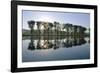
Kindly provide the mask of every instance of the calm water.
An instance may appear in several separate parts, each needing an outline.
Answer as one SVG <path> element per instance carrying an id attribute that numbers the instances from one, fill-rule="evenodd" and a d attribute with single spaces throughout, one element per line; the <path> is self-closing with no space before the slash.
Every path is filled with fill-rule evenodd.
<path id="1" fill-rule="evenodd" d="M 48 61 L 63 60 L 70 60 L 85 59 L 89 59 L 90 57 L 90 47 L 89 38 L 69 37 L 61 37 L 63 38 L 56 36 L 48 36 L 50 37 L 46 36 L 48 37 L 44 36 L 46 37 L 40 36 L 42 37 L 38 36 L 38 37 L 36 36 L 32 37 L 26 36 L 28 37 L 23 37 L 22 46 L 22 62 L 29 62 L 44 61 Z"/>

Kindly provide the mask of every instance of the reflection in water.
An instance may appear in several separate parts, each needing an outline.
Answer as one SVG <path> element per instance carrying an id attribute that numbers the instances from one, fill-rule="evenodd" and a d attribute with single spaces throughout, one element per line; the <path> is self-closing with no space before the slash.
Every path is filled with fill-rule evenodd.
<path id="1" fill-rule="evenodd" d="M 28 36 L 23 36 L 23 40 L 22 45 L 23 43 L 22 48 L 23 46 L 22 51 L 22 62 L 28 62 L 43 61 L 48 61 L 63 60 L 70 60 L 85 59 L 90 59 L 90 41 L 88 37 L 87 38 L 81 37 L 65 36 L 30 36 L 32 37 Z"/>
<path id="2" fill-rule="evenodd" d="M 43 49 L 57 49 L 62 47 L 69 48 L 67 47 L 78 46 L 80 45 L 81 47 L 81 45 L 86 43 L 86 41 L 83 37 L 79 38 L 80 37 L 76 38 L 78 37 L 67 37 L 62 39 L 60 38 L 52 39 L 48 38 L 51 36 L 47 36 L 49 37 L 45 39 L 46 38 L 40 37 L 38 38 L 40 39 L 35 40 L 37 39 L 33 39 L 35 38 L 31 36 L 29 45 L 28 46 L 29 51 L 30 50 Z"/>

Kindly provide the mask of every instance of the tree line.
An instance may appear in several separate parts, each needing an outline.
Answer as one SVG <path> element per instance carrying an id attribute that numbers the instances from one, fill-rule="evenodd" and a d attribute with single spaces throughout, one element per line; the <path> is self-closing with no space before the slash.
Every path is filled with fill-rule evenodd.
<path id="1" fill-rule="evenodd" d="M 90 33 L 90 28 L 86 29 L 88 28 L 78 25 L 74 25 L 70 23 L 61 23 L 54 21 L 52 24 L 52 22 L 38 21 L 31 20 L 27 22 L 30 29 L 30 32 L 31 36 L 34 32 L 34 34 L 38 33 L 40 35 L 44 35 L 42 34 L 46 35 L 44 34 L 55 35 L 79 35 L 84 36 L 82 35 L 87 35 L 86 32 L 88 29 L 88 37 Z M 36 25 L 37 27 L 37 29 L 33 29 L 35 28 Z"/>

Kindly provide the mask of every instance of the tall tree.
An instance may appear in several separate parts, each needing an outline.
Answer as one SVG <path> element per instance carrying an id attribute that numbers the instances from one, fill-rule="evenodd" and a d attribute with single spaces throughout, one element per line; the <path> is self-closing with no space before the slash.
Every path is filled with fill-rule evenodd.
<path id="1" fill-rule="evenodd" d="M 31 36 L 33 32 L 33 30 L 35 28 L 33 28 L 35 24 L 35 21 L 31 20 L 32 21 L 28 21 L 29 28 L 31 29 Z"/>
<path id="2" fill-rule="evenodd" d="M 57 28 L 58 22 L 54 21 L 55 33 L 57 36 Z"/>
<path id="3" fill-rule="evenodd" d="M 50 34 L 51 36 L 52 32 L 53 24 L 51 23 L 49 23 L 49 30 L 51 31 Z"/>
<path id="4" fill-rule="evenodd" d="M 76 25 L 74 25 L 74 34 L 76 37 L 78 30 L 77 32 L 78 26 Z"/>
<path id="5" fill-rule="evenodd" d="M 38 35 L 40 35 L 40 28 L 41 22 L 39 21 L 37 21 L 37 23 Z"/>
<path id="6" fill-rule="evenodd" d="M 63 29 L 66 29 L 66 32 L 68 36 L 71 28 L 71 27 L 70 23 L 66 23 L 66 25 L 65 23 Z"/>

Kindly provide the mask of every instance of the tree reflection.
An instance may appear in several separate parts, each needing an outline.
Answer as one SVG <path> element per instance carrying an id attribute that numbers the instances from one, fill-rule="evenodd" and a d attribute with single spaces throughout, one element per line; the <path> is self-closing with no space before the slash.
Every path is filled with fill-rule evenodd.
<path id="1" fill-rule="evenodd" d="M 34 42 L 33 37 L 31 37 L 30 42 L 28 48 L 30 50 L 34 50 L 35 49 L 35 45 Z"/>
<path id="2" fill-rule="evenodd" d="M 75 37 L 70 38 L 72 37 L 67 37 L 63 43 L 64 45 L 64 47 L 68 48 L 69 47 L 76 46 L 80 45 L 81 47 L 81 45 L 86 43 L 85 39 L 83 38 L 82 38 L 77 37 L 79 38 Z"/>
<path id="3" fill-rule="evenodd" d="M 57 38 L 59 37 L 53 38 L 50 37 L 52 36 L 46 36 L 48 37 L 43 36 L 39 36 L 38 39 L 37 39 L 32 36 L 31 35 L 30 40 L 28 47 L 28 50 L 39 50 L 50 49 L 54 49 L 54 50 L 62 48 L 67 48 L 75 46 L 80 46 L 88 42 L 83 38 L 85 37 L 74 37 L 68 36 L 64 38 L 59 38 L 61 37 Z M 53 37 L 55 37 L 54 35 Z"/>

